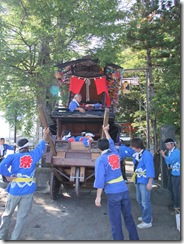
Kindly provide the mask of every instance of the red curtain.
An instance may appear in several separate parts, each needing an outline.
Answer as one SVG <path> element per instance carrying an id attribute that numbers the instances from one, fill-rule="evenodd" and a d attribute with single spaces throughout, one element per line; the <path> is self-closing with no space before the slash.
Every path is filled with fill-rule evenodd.
<path id="1" fill-rule="evenodd" d="M 110 98 L 107 87 L 107 82 L 105 77 L 99 77 L 101 78 L 96 78 L 94 79 L 95 81 L 97 92 L 98 95 L 102 93 L 103 92 L 107 93 L 106 94 L 106 105 L 109 106 L 110 106 L 111 103 Z"/>
<path id="2" fill-rule="evenodd" d="M 100 78 L 95 78 L 94 80 L 96 85 L 97 93 L 98 95 L 102 93 L 103 92 L 107 93 L 106 94 L 106 105 L 109 106 L 110 106 L 111 103 L 110 98 L 107 87 L 107 82 L 105 77 L 98 77 Z M 70 81 L 70 85 L 69 90 L 75 94 L 79 93 L 85 81 L 85 79 L 83 78 L 78 77 L 74 76 L 71 76 Z"/>
<path id="3" fill-rule="evenodd" d="M 84 78 L 77 77 L 73 76 L 71 76 L 70 79 L 70 85 L 69 90 L 75 94 L 79 93 L 85 81 Z"/>

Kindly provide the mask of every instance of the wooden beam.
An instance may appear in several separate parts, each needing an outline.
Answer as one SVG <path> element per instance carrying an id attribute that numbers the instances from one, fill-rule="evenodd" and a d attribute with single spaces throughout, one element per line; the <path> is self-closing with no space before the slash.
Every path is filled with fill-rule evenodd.
<path id="1" fill-rule="evenodd" d="M 107 108 L 105 108 L 104 116 L 103 123 L 104 126 L 107 126 L 109 122 L 109 109 Z M 105 138 L 105 134 L 103 130 L 102 129 L 102 134 L 101 138 Z"/>
<path id="2" fill-rule="evenodd" d="M 38 109 L 39 107 L 40 119 L 43 127 L 46 128 L 48 127 L 45 114 L 43 109 L 43 105 L 41 104 L 39 104 Z M 50 145 L 51 151 L 52 149 L 52 155 L 55 156 L 56 156 L 57 153 L 52 139 L 50 135 L 50 133 L 47 137 L 47 139 Z"/>
<path id="3" fill-rule="evenodd" d="M 85 174 L 85 167 L 80 167 L 80 182 L 84 182 Z"/>
<path id="4" fill-rule="evenodd" d="M 76 167 L 73 167 L 72 165 L 70 172 L 70 181 L 74 181 L 75 177 L 75 175 Z"/>

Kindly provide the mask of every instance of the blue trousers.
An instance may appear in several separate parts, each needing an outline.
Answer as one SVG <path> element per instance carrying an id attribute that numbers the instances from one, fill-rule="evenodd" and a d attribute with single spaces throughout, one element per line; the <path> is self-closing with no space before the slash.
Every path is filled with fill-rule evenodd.
<path id="1" fill-rule="evenodd" d="M 131 205 L 128 190 L 124 192 L 111 194 L 107 194 L 107 203 L 109 218 L 111 226 L 113 240 L 124 240 L 124 236 L 122 228 L 122 214 L 124 218 L 125 225 L 128 231 L 130 240 L 139 240 L 139 239 L 135 223 L 133 217 L 131 213 Z"/>
<path id="2" fill-rule="evenodd" d="M 172 182 L 172 189 L 174 201 L 174 207 L 176 208 L 180 208 L 180 176 L 173 176 L 172 174 L 171 178 Z"/>
<path id="3" fill-rule="evenodd" d="M 142 216 L 142 221 L 146 223 L 150 223 L 152 219 L 152 210 L 150 197 L 151 195 L 151 191 L 148 191 L 146 188 L 146 184 L 143 184 L 139 183 L 137 184 L 136 185 L 136 198 L 139 205 Z"/>

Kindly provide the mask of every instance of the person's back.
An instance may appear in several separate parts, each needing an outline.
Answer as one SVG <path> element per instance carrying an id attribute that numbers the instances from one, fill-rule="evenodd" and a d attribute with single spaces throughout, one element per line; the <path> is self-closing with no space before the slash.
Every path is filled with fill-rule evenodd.
<path id="1" fill-rule="evenodd" d="M 17 215 L 16 224 L 12 233 L 11 234 L 11 240 L 18 240 L 24 225 L 26 218 L 30 211 L 32 206 L 33 200 L 33 194 L 36 188 L 36 184 L 35 182 L 34 175 L 36 164 L 41 158 L 46 148 L 46 139 L 49 133 L 49 128 L 45 128 L 43 131 L 43 138 L 39 143 L 33 151 L 29 151 L 29 142 L 26 138 L 18 140 L 19 153 L 11 154 L 6 157 L 2 161 L 0 165 L 0 174 L 3 174 L 6 178 L 10 182 L 7 188 L 8 195 L 7 200 L 4 211 L 1 218 L 0 233 L 0 240 L 7 240 L 7 236 L 11 219 L 16 208 L 17 208 Z"/>
<path id="2" fill-rule="evenodd" d="M 128 190 L 127 186 L 125 182 L 122 178 L 122 174 L 120 164 L 120 158 L 117 150 L 112 139 L 109 139 L 109 149 L 105 150 L 107 151 L 102 152 L 102 154 L 96 161 L 96 170 L 100 172 L 100 174 L 103 174 L 104 172 L 105 177 L 105 184 L 104 189 L 106 193 L 116 193 L 123 192 Z M 94 184 L 96 188 L 101 187 L 104 183 L 103 181 L 98 181 L 98 175 Z M 117 182 L 111 183 L 112 179 L 113 181 L 117 178 Z M 123 180 L 118 181 L 119 178 Z"/>
<path id="3" fill-rule="evenodd" d="M 104 188 L 107 198 L 107 206 L 109 218 L 111 226 L 113 240 L 124 240 L 124 235 L 122 229 L 122 219 L 121 214 L 124 218 L 125 225 L 129 234 L 129 240 L 139 240 L 138 234 L 136 228 L 131 211 L 131 206 L 129 194 L 127 185 L 123 179 L 120 164 L 120 158 L 117 150 L 112 139 L 109 134 L 108 129 L 109 131 L 109 125 L 105 127 L 103 125 L 103 130 L 105 134 L 106 138 L 98 140 L 98 147 L 101 151 L 101 155 L 96 159 L 95 166 L 95 176 L 94 187 L 97 188 L 95 203 L 96 206 L 99 207 L 101 206 L 101 195 Z"/>
<path id="4" fill-rule="evenodd" d="M 2 166 L 1 164 L 0 167 L 2 167 L 1 171 L 3 175 L 16 177 L 9 185 L 7 189 L 7 191 L 11 194 L 16 195 L 20 195 L 28 194 L 34 192 L 36 188 L 36 184 L 33 178 L 34 176 L 36 165 L 37 163 L 41 158 L 45 150 L 45 143 L 44 141 L 40 141 L 40 142 L 36 147 L 34 150 L 28 151 L 30 150 L 23 150 L 22 152 L 19 146 L 19 153 L 13 154 L 8 155 L 2 162 Z M 4 164 L 6 164 L 7 168 L 4 168 L 3 167 Z M 6 169 L 11 168 L 10 170 Z M 24 180 L 23 178 L 25 178 L 25 182 Z"/>

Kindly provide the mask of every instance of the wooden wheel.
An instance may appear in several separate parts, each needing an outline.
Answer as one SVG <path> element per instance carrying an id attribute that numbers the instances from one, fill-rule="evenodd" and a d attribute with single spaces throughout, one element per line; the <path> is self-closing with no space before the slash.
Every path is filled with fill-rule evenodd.
<path id="1" fill-rule="evenodd" d="M 55 176 L 54 172 L 51 173 L 50 184 L 50 193 L 51 199 L 55 200 L 58 199 L 59 195 L 59 191 L 61 184 L 61 180 L 60 182 L 56 176 Z"/>
<path id="2" fill-rule="evenodd" d="M 80 182 L 79 184 L 80 178 L 80 169 L 78 166 L 76 169 L 76 173 L 75 178 L 76 176 L 75 181 L 75 190 L 77 197 L 79 194 L 79 190 Z"/>

